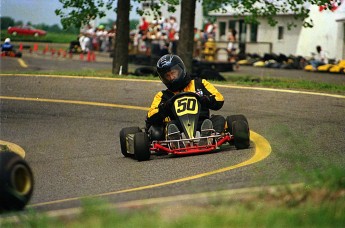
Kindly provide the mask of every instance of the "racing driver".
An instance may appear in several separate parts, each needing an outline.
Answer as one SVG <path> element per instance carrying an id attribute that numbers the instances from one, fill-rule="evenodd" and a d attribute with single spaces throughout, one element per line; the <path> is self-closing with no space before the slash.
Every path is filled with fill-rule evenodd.
<path id="1" fill-rule="evenodd" d="M 192 79 L 190 75 L 186 71 L 185 66 L 181 58 L 176 55 L 168 54 L 161 57 L 158 61 L 156 67 L 160 78 L 167 88 L 167 89 L 158 92 L 155 96 L 147 114 L 146 123 L 146 129 L 151 137 L 151 140 L 163 140 L 166 132 L 168 139 L 175 140 L 182 138 L 180 133 L 181 127 L 171 111 L 171 105 L 170 98 L 181 92 L 194 92 L 200 96 L 201 109 L 198 123 L 197 130 L 201 130 L 201 136 L 206 136 L 210 134 L 202 129 L 214 129 L 219 133 L 224 132 L 225 118 L 220 115 L 212 115 L 210 118 L 210 110 L 218 110 L 223 107 L 224 99 L 222 95 L 211 83 L 204 79 L 196 78 Z"/>

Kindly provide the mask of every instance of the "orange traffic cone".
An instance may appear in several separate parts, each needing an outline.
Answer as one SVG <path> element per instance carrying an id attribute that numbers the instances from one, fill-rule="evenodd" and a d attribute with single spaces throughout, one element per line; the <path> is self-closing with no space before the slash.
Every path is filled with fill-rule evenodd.
<path id="1" fill-rule="evenodd" d="M 83 62 L 84 58 L 84 54 L 82 52 L 80 55 L 80 60 L 82 60 Z"/>
<path id="2" fill-rule="evenodd" d="M 95 52 L 92 52 L 91 56 L 91 60 L 94 61 L 96 61 L 96 57 Z"/>
<path id="3" fill-rule="evenodd" d="M 44 50 L 43 48 L 43 53 L 44 55 L 47 51 L 48 53 L 49 47 L 48 49 L 48 45 L 47 43 Z"/>
<path id="4" fill-rule="evenodd" d="M 90 62 L 91 62 L 91 54 L 90 50 L 87 54 L 87 61 Z"/>
<path id="5" fill-rule="evenodd" d="M 34 45 L 34 50 L 33 48 L 34 51 L 38 51 L 38 44 L 36 42 Z"/>

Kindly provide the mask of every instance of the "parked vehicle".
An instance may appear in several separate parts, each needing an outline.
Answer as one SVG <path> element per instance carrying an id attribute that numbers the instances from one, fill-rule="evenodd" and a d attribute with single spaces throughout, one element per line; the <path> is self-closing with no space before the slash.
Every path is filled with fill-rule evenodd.
<path id="1" fill-rule="evenodd" d="M 44 36 L 48 33 L 46 31 L 38 29 L 36 29 L 30 26 L 15 26 L 13 27 L 8 27 L 8 34 L 10 34 L 14 36 L 19 35 L 25 35 L 38 37 L 39 36 Z"/>

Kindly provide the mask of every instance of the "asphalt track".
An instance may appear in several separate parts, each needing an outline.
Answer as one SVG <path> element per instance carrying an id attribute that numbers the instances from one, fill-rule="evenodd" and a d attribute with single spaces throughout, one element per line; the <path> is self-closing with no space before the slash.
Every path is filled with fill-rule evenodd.
<path id="1" fill-rule="evenodd" d="M 91 196 L 101 196 L 112 202 L 123 203 L 135 200 L 191 194 L 285 183 L 297 183 L 304 180 L 305 174 L 315 169 L 326 168 L 332 164 L 345 165 L 345 135 L 345 96 L 277 90 L 252 89 L 217 85 L 227 101 L 219 114 L 225 115 L 242 113 L 247 116 L 252 132 L 252 147 L 247 150 L 237 150 L 231 147 L 221 152 L 203 155 L 182 157 L 154 156 L 149 162 L 137 162 L 121 156 L 118 134 L 121 128 L 131 126 L 144 126 L 145 113 L 156 91 L 163 88 L 160 82 L 131 80 L 97 79 L 78 77 L 31 76 L 16 75 L 1 76 L 1 134 L 0 139 L 18 144 L 26 151 L 26 158 L 33 170 L 35 177 L 35 191 L 29 206 L 42 210 L 62 209 L 78 206 L 80 197 Z M 29 68 L 32 63 L 25 61 Z M 255 141 L 264 145 L 254 145 Z M 269 144 L 272 149 L 264 148 Z"/>

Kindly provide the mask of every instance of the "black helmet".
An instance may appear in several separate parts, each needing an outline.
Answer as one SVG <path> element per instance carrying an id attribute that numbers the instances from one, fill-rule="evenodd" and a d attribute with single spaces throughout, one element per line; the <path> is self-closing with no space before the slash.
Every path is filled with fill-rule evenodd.
<path id="1" fill-rule="evenodd" d="M 168 89 L 175 92 L 181 90 L 187 86 L 191 80 L 191 79 L 186 73 L 185 65 L 184 64 L 182 60 L 179 56 L 170 54 L 168 54 L 163 56 L 158 60 L 157 65 L 157 71 L 162 82 L 166 85 Z"/>

